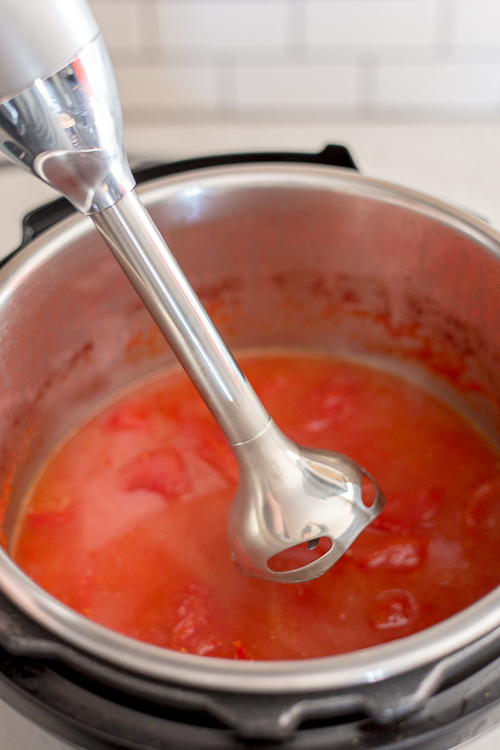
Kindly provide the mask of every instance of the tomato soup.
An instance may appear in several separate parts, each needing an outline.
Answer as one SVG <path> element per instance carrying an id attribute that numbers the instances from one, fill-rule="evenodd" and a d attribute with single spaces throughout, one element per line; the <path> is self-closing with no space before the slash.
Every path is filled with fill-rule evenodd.
<path id="1" fill-rule="evenodd" d="M 490 591 L 500 582 L 500 457 L 482 435 L 452 408 L 403 379 L 382 370 L 345 360 L 293 351 L 264 351 L 239 358 L 243 369 L 278 426 L 295 442 L 344 452 L 372 472 L 387 496 L 386 508 L 335 565 L 318 580 L 300 584 L 275 583 L 246 577 L 233 564 L 226 534 L 227 513 L 239 478 L 236 462 L 222 434 L 185 374 L 176 368 L 113 403 L 70 436 L 49 461 L 33 486 L 21 520 L 13 556 L 17 563 L 47 591 L 88 618 L 131 637 L 170 649 L 206 656 L 258 660 L 312 658 L 356 650 L 414 633 L 454 614 Z"/>

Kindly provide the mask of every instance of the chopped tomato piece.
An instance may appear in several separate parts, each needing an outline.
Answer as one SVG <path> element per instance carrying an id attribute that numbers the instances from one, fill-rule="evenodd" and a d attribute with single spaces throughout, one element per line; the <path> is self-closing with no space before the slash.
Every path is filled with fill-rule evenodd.
<path id="1" fill-rule="evenodd" d="M 409 530 L 423 524 L 429 525 L 435 518 L 440 505 L 445 495 L 444 487 L 434 486 L 411 492 L 401 492 L 387 498 L 387 504 L 383 511 L 372 523 L 373 527 L 399 533 Z"/>
<path id="2" fill-rule="evenodd" d="M 123 472 L 123 479 L 124 489 L 131 491 L 141 489 L 159 493 L 166 499 L 171 499 L 175 498 L 188 490 L 190 483 L 184 462 L 179 453 L 174 449 L 161 449 L 143 453 L 126 467 Z"/>
<path id="3" fill-rule="evenodd" d="M 143 429 L 147 427 L 149 420 L 149 415 L 143 404 L 125 403 L 117 406 L 111 414 L 107 422 L 108 428 L 112 430 L 134 430 Z"/>
<path id="4" fill-rule="evenodd" d="M 406 628 L 411 625 L 418 615 L 418 607 L 415 599 L 409 592 L 404 590 L 396 589 L 382 592 L 377 598 L 375 602 L 375 609 L 372 619 L 372 623 L 375 628 L 379 630 L 394 630 Z"/>
<path id="5" fill-rule="evenodd" d="M 33 528 L 46 529 L 64 526 L 72 522 L 75 517 L 75 507 L 69 507 L 60 511 L 35 512 L 37 511 L 28 512 L 26 516 L 26 522 Z"/>
<path id="6" fill-rule="evenodd" d="M 394 534 L 369 528 L 364 531 L 347 551 L 346 556 L 354 561 L 358 565 L 367 570 L 375 569 L 408 571 L 418 568 L 424 561 L 429 541 L 422 535 L 412 535 Z"/>
<path id="7" fill-rule="evenodd" d="M 489 481 L 483 482 L 473 493 L 465 508 L 464 517 L 468 530 L 473 535 L 480 538 L 483 542 L 488 538 L 494 537 L 500 539 L 500 518 L 497 510 L 500 505 L 500 476 Z"/>
<path id="8" fill-rule="evenodd" d="M 234 658 L 240 660 L 249 660 L 252 658 L 248 654 L 247 650 L 245 649 L 241 640 L 238 640 L 233 643 L 235 650 L 235 654 Z"/>
<path id="9" fill-rule="evenodd" d="M 208 623 L 208 613 L 206 601 L 206 596 L 197 586 L 191 586 L 190 591 L 183 600 L 177 611 L 180 618 L 172 630 L 172 647 L 177 650 L 195 652 L 200 643 L 200 636 L 204 636 Z"/>

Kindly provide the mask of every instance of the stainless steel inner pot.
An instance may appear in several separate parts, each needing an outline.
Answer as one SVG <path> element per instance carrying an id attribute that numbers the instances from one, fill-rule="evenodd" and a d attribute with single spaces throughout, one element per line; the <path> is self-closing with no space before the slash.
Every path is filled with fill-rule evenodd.
<path id="1" fill-rule="evenodd" d="M 340 169 L 319 166 L 259 164 L 213 168 L 166 178 L 141 189 L 142 197 L 188 277 L 231 348 L 268 345 L 296 346 L 373 360 L 413 378 L 458 404 L 496 442 L 500 421 L 500 338 L 498 291 L 500 287 L 500 235 L 475 218 L 421 194 Z M 7 554 L 26 487 L 54 445 L 70 429 L 115 392 L 169 364 L 174 357 L 88 218 L 72 217 L 40 236 L 0 272 L 0 450 L 2 539 L 5 549 L 0 550 L 0 589 L 31 618 L 67 642 L 92 655 L 141 675 L 203 688 L 252 693 L 289 693 L 347 687 L 380 681 L 436 661 L 463 648 L 500 626 L 500 588 L 450 619 L 415 635 L 361 651 L 322 659 L 282 662 L 244 662 L 200 657 L 166 650 L 124 637 L 90 621 L 55 600 L 24 575 Z"/>

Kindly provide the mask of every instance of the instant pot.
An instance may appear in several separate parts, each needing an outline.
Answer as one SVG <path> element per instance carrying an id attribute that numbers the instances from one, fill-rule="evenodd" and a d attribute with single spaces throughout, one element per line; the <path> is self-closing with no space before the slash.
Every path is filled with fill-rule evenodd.
<path id="1" fill-rule="evenodd" d="M 228 750 L 254 747 L 287 750 L 345 750 L 355 748 L 445 750 L 500 722 L 500 588 L 449 619 L 416 634 L 375 647 L 328 658 L 282 662 L 247 662 L 201 657 L 162 649 L 112 632 L 60 604 L 24 575 L 9 557 L 9 546 L 24 496 L 32 478 L 61 437 L 113 394 L 167 366 L 174 357 L 88 217 L 72 216 L 73 208 L 62 198 L 26 217 L 23 247 L 6 262 L 0 274 L 0 522 L 0 696 L 28 718 L 35 733 L 44 727 L 61 739 L 61 745 L 100 750 Z M 375 362 L 419 383 L 457 407 L 496 444 L 500 445 L 500 235 L 480 220 L 425 195 L 359 175 L 347 150 L 331 145 L 319 154 L 247 154 L 205 158 L 151 167 L 137 174 L 141 197 L 231 349 L 270 345 L 307 347 Z"/>

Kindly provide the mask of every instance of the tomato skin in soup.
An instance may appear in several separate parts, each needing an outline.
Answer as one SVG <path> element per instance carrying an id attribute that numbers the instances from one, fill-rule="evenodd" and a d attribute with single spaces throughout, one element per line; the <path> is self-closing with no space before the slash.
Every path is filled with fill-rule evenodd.
<path id="1" fill-rule="evenodd" d="M 500 457 L 484 438 L 454 410 L 406 381 L 384 371 L 344 360 L 300 352 L 264 352 L 239 358 L 243 369 L 279 427 L 295 442 L 345 452 L 374 475 L 387 496 L 386 508 L 333 568 L 320 578 L 306 584 L 283 584 L 253 579 L 239 572 L 232 561 L 226 531 L 227 514 L 238 480 L 237 464 L 219 428 L 184 373 L 176 369 L 115 402 L 73 434 L 49 461 L 33 487 L 20 525 L 13 558 L 44 589 L 85 616 L 126 635 L 170 649 L 207 656 L 263 660 L 313 658 L 360 649 L 414 633 L 463 609 L 500 583 Z M 297 551 L 297 563 L 305 562 L 306 551 Z"/>

